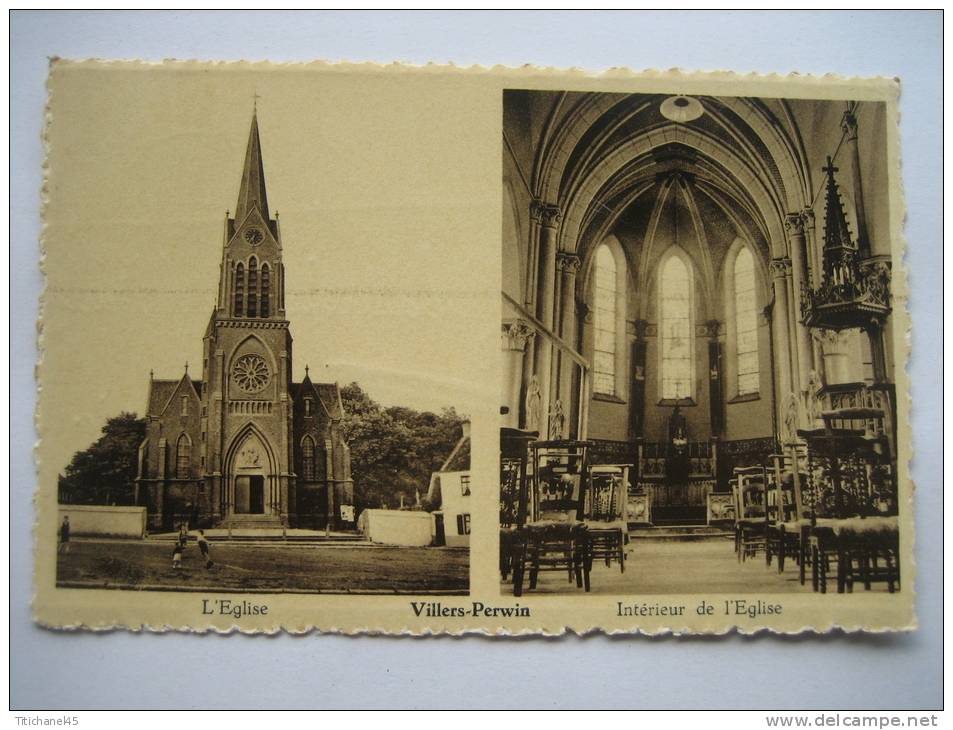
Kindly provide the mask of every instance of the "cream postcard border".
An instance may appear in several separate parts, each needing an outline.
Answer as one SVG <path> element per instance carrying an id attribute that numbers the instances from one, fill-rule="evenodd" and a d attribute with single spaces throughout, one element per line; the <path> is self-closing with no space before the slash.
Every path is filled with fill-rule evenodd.
<path id="1" fill-rule="evenodd" d="M 41 300 L 38 423 L 38 486 L 36 494 L 34 617 L 43 626 L 63 628 L 206 631 L 363 633 L 416 635 L 477 633 L 495 635 L 586 633 L 600 630 L 607 633 L 683 634 L 768 631 L 791 634 L 802 632 L 911 630 L 916 627 L 913 495 L 909 466 L 912 451 L 908 373 L 909 321 L 902 229 L 905 214 L 901 186 L 897 104 L 900 86 L 896 80 L 824 77 L 736 75 L 731 73 L 692 74 L 673 71 L 636 73 L 617 69 L 595 76 L 577 70 L 486 68 L 317 63 L 301 64 L 167 62 L 163 64 L 57 60 L 52 64 L 50 90 L 52 103 L 67 70 L 138 66 L 145 73 L 206 69 L 211 73 L 348 74 L 353 84 L 381 76 L 426 79 L 437 93 L 444 87 L 464 84 L 472 95 L 495 93 L 497 119 L 504 88 L 752 96 L 885 102 L 893 269 L 892 291 L 896 333 L 895 348 L 898 425 L 898 449 L 902 590 L 899 595 L 854 593 L 849 595 L 745 595 L 738 598 L 771 600 L 784 606 L 781 616 L 755 618 L 699 615 L 699 604 L 723 602 L 729 595 L 525 596 L 518 599 L 500 594 L 498 571 L 497 493 L 499 420 L 492 405 L 473 408 L 472 483 L 483 487 L 473 511 L 470 551 L 470 595 L 463 597 L 285 594 L 247 594 L 269 606 L 267 617 L 203 616 L 201 599 L 217 597 L 213 594 L 54 588 L 56 543 L 37 537 L 54 534 L 56 515 L 56 474 L 61 465 L 44 460 L 51 404 L 44 402 L 44 381 L 61 376 L 42 362 L 50 316 Z M 499 362 L 498 331 L 501 311 L 498 298 L 471 308 L 460 326 L 495 344 L 485 353 L 488 360 Z M 615 615 L 618 601 L 685 607 L 679 620 L 664 617 L 626 618 Z M 48 150 L 45 196 L 55 196 L 58 176 L 70 174 L 57 169 L 58 150 Z M 414 601 L 469 611 L 461 616 L 417 616 Z M 500 374 L 497 368 L 476 389 L 496 401 Z M 499 618 L 490 611 L 518 606 L 529 609 L 530 617 Z M 500 220 L 499 175 L 488 195 L 498 201 L 485 214 L 495 222 Z M 499 262 L 499 232 L 478 254 Z M 493 160 L 500 159 L 499 136 L 483 153 Z M 58 121 L 48 113 L 48 131 Z M 485 285 L 498 288 L 499 276 Z"/>

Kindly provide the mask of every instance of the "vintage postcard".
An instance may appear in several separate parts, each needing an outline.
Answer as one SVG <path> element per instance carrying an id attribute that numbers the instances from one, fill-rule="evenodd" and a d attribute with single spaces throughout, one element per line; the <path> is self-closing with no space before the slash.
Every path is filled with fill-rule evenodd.
<path id="1" fill-rule="evenodd" d="M 34 613 L 38 623 L 52 628 L 426 634 L 696 633 L 914 629 L 915 570 L 906 363 L 907 339 L 896 81 L 614 72 L 599 76 L 542 70 L 323 64 L 55 61 L 50 70 L 38 378 L 38 467 Z"/>

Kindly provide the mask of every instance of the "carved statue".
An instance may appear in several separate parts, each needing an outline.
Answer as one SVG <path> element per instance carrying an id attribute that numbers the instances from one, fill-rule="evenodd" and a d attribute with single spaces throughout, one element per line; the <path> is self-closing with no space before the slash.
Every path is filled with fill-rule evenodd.
<path id="1" fill-rule="evenodd" d="M 542 397 L 538 377 L 534 374 L 531 378 L 527 387 L 527 392 L 525 400 L 525 428 L 532 431 L 539 431 L 541 418 L 541 399 Z"/>
<path id="2" fill-rule="evenodd" d="M 565 417 L 561 400 L 557 399 L 552 407 L 549 425 L 549 438 L 554 439 L 560 439 L 564 438 L 565 421 Z"/>
<path id="3" fill-rule="evenodd" d="M 671 444 L 677 447 L 684 447 L 687 442 L 687 421 L 684 415 L 680 412 L 680 407 L 676 405 L 669 420 L 669 439 Z"/>
<path id="4" fill-rule="evenodd" d="M 665 463 L 665 472 L 666 482 L 672 485 L 685 486 L 689 483 L 690 465 L 688 446 L 687 420 L 680 410 L 679 406 L 675 406 L 669 420 L 669 443 Z"/>
<path id="5" fill-rule="evenodd" d="M 817 398 L 817 393 L 821 386 L 821 380 L 818 371 L 812 368 L 809 375 L 807 391 L 805 395 L 806 403 L 806 414 L 810 426 L 813 427 L 818 419 Z"/>
<path id="6" fill-rule="evenodd" d="M 795 441 L 797 435 L 798 417 L 798 398 L 795 393 L 791 392 L 787 396 L 785 400 L 785 409 L 784 422 L 785 428 L 784 437 L 787 443 Z"/>

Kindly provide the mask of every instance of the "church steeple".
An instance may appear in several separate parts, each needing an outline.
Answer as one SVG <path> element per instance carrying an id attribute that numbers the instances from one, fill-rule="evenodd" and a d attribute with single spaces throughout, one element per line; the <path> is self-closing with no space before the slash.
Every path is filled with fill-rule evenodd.
<path id="1" fill-rule="evenodd" d="M 259 134 L 256 108 L 253 114 L 249 135 L 238 201 L 235 213 L 236 224 L 240 224 L 253 207 L 257 206 L 264 220 L 269 221 L 269 215 Z"/>

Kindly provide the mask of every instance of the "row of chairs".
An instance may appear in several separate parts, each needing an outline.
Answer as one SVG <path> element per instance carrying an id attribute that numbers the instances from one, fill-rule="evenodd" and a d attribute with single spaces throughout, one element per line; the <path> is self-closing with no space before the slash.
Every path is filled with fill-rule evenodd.
<path id="1" fill-rule="evenodd" d="M 884 581 L 890 593 L 900 588 L 899 541 L 896 491 L 890 447 L 882 432 L 872 431 L 866 425 L 883 419 L 883 412 L 867 409 L 843 409 L 824 413 L 824 428 L 797 431 L 801 440 L 786 444 L 784 454 L 774 454 L 763 464 L 734 469 L 733 491 L 736 511 L 735 548 L 739 562 L 763 552 L 768 567 L 776 560 L 778 572 L 783 572 L 789 556 L 798 564 L 800 584 L 806 583 L 806 568 L 810 565 L 813 590 L 826 593 L 829 577 L 834 574 L 838 592 L 851 592 L 858 581 L 869 591 L 873 582 Z"/>
<path id="2" fill-rule="evenodd" d="M 615 562 L 624 573 L 628 532 L 624 515 L 628 486 L 628 465 L 589 465 L 590 442 L 565 440 L 538 441 L 533 435 L 504 428 L 501 438 L 500 571 L 504 581 L 512 577 L 514 596 L 521 596 L 527 580 L 529 590 L 537 589 L 539 573 L 561 572 L 578 588 L 590 591 L 592 566 L 598 561 L 609 567 Z"/>

